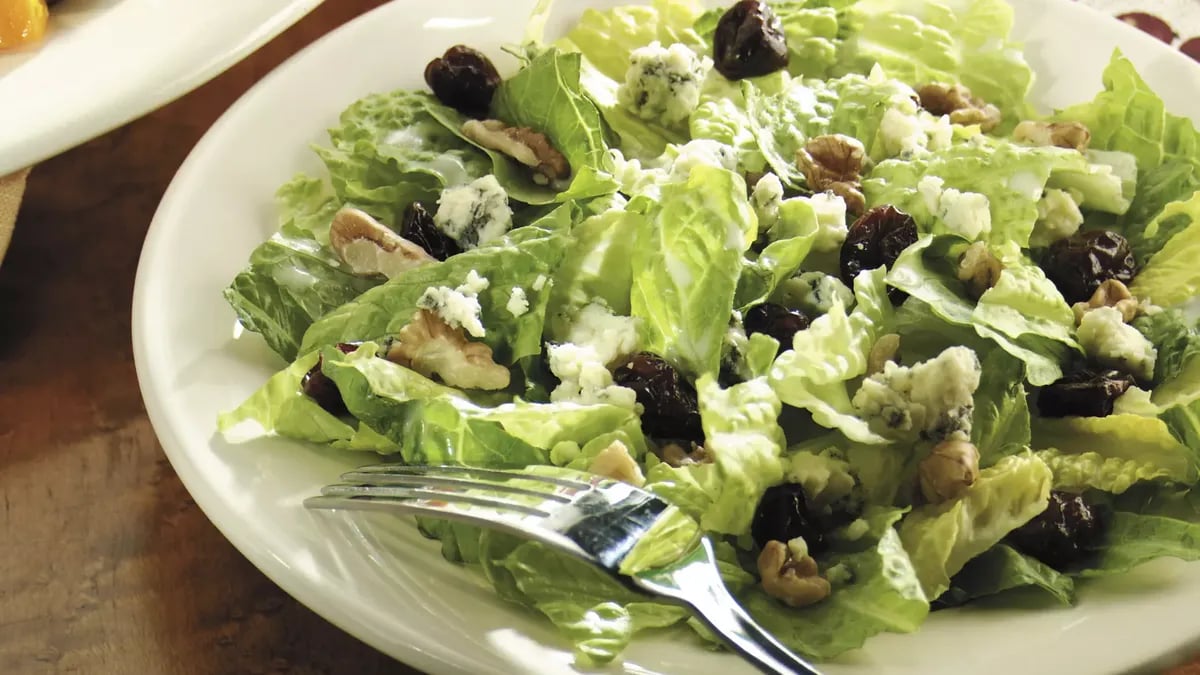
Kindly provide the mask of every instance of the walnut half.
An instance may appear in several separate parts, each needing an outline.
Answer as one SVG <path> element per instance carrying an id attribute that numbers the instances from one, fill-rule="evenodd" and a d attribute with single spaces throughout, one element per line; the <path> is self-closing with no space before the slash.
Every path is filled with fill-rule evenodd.
<path id="1" fill-rule="evenodd" d="M 805 176 L 808 188 L 814 192 L 828 191 L 843 198 L 850 213 L 861 214 L 865 209 L 865 199 L 861 191 L 861 176 L 865 160 L 865 148 L 857 139 L 840 134 L 811 137 L 797 153 L 797 163 Z"/>
<path id="2" fill-rule="evenodd" d="M 978 124 L 983 132 L 988 132 L 997 127 L 1002 120 L 1001 111 L 995 106 L 987 103 L 972 95 L 970 89 L 959 84 L 949 85 L 938 83 L 932 83 L 923 86 L 917 91 L 922 108 L 934 115 L 948 115 L 951 123 L 962 125 Z"/>
<path id="3" fill-rule="evenodd" d="M 1090 130 L 1080 122 L 1042 122 L 1027 120 L 1019 123 L 1013 131 L 1013 137 L 1015 141 L 1038 146 L 1052 146 L 1077 150 L 1081 152 L 1087 150 L 1091 137 Z"/>
<path id="4" fill-rule="evenodd" d="M 510 371 L 494 361 L 491 348 L 483 343 L 468 340 L 462 328 L 453 328 L 447 324 L 434 312 L 423 309 L 416 312 L 410 321 L 399 333 L 396 341 L 388 350 L 386 358 L 428 377 L 437 376 L 448 385 L 468 389 L 497 390 L 507 388 L 510 382 Z"/>
<path id="5" fill-rule="evenodd" d="M 935 446 L 931 451 L 919 464 L 918 472 L 920 492 L 929 503 L 939 503 L 961 498 L 970 486 L 978 479 L 980 455 L 975 445 L 966 440 L 955 439 L 944 441 Z"/>
<path id="6" fill-rule="evenodd" d="M 461 131 L 469 139 L 484 147 L 506 154 L 522 164 L 534 169 L 533 179 L 536 183 L 547 185 L 570 176 L 570 168 L 565 156 L 552 146 L 545 135 L 526 127 L 510 127 L 497 119 L 469 120 L 463 124 Z"/>
<path id="7" fill-rule="evenodd" d="M 829 581 L 819 576 L 817 563 L 810 555 L 794 558 L 786 543 L 774 540 L 767 542 L 759 556 L 757 563 L 763 589 L 766 593 L 792 607 L 802 607 L 814 604 L 828 597 L 832 591 Z"/>
<path id="8" fill-rule="evenodd" d="M 658 453 L 661 459 L 669 465 L 676 468 L 684 466 L 707 463 L 711 463 L 713 459 L 704 446 L 691 442 L 690 449 L 685 449 L 681 441 L 670 441 L 660 447 Z"/>
<path id="9" fill-rule="evenodd" d="M 1077 323 L 1081 322 L 1084 315 L 1093 309 L 1104 307 L 1111 307 L 1117 309 L 1126 323 L 1133 321 L 1144 309 L 1138 299 L 1134 297 L 1124 283 L 1116 279 L 1109 279 L 1101 283 L 1088 301 L 1075 303 L 1072 307 Z"/>
<path id="10" fill-rule="evenodd" d="M 965 284 L 968 295 L 977 300 L 989 289 L 995 286 L 998 282 L 1003 271 L 1003 264 L 990 250 L 984 242 L 975 242 L 966 249 L 960 258 L 956 277 Z"/>
<path id="11" fill-rule="evenodd" d="M 364 276 L 382 275 L 391 278 L 409 270 L 435 261 L 422 247 L 402 237 L 361 210 L 345 207 L 335 213 L 329 231 L 330 246 L 341 260 L 357 275 Z"/>

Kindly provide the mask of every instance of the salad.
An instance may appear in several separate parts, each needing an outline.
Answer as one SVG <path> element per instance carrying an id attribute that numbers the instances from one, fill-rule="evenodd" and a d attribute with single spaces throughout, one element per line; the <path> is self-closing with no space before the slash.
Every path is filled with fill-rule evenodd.
<path id="1" fill-rule="evenodd" d="M 586 11 L 560 40 L 541 35 L 551 3 L 544 0 L 508 51 L 517 65 L 503 76 L 488 54 L 454 44 L 424 68 L 427 89 L 376 93 L 350 105 L 317 153 L 327 174 L 295 177 L 279 190 L 280 225 L 224 292 L 244 327 L 260 335 L 287 365 L 217 424 L 232 441 L 276 434 L 345 452 L 381 453 L 396 461 L 519 468 L 544 474 L 585 471 L 635 483 L 675 504 L 673 525 L 644 545 L 645 559 L 670 560 L 704 533 L 714 540 L 725 581 L 749 611 L 784 643 L 813 659 L 831 659 L 882 632 L 914 632 L 931 612 L 1020 588 L 1040 592 L 1046 605 L 1070 604 L 1080 579 L 1121 573 L 1157 556 L 1200 559 L 1200 334 L 1192 301 L 1200 288 L 1200 137 L 1190 120 L 1169 113 L 1123 55 L 1114 53 L 1095 99 L 1042 115 L 1026 99 L 1035 75 L 1010 37 L 1013 10 L 1001 0 L 747 0 L 709 10 L 685 0 L 657 0 L 652 4 Z M 447 559 L 478 567 L 503 598 L 541 612 L 574 644 L 581 664 L 612 661 L 639 631 L 685 623 L 709 639 L 682 609 L 637 596 L 585 564 L 534 543 L 458 524 L 420 519 Z"/>

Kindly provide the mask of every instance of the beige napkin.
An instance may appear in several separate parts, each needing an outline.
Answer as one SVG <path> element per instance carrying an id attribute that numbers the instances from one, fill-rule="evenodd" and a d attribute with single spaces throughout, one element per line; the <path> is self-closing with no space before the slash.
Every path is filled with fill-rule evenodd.
<path id="1" fill-rule="evenodd" d="M 29 168 L 7 176 L 0 176 L 0 261 L 1 263 L 9 244 L 26 184 Z"/>

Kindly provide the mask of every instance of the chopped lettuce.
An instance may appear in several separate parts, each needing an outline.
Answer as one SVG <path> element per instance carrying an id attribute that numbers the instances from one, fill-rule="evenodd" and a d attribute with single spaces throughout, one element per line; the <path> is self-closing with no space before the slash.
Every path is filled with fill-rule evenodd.
<path id="1" fill-rule="evenodd" d="M 757 622 L 790 647 L 813 658 L 828 659 L 861 646 L 867 638 L 882 632 L 908 633 L 917 630 L 929 612 L 929 602 L 918 579 L 918 575 L 893 526 L 903 513 L 899 510 L 881 509 L 865 517 L 870 529 L 856 542 L 858 546 L 835 551 L 818 559 L 821 570 L 843 565 L 848 579 L 823 602 L 801 609 L 788 608 L 755 587 L 741 597 L 743 604 Z"/>
<path id="2" fill-rule="evenodd" d="M 660 199 L 648 212 L 649 227 L 641 229 L 631 263 L 633 273 L 631 302 L 632 316 L 642 319 L 645 348 L 662 355 L 692 377 L 718 372 L 722 341 L 732 309 L 743 253 L 756 236 L 756 219 L 748 200 L 744 181 L 731 171 L 707 166 L 693 167 L 686 182 L 663 185 Z"/>
<path id="3" fill-rule="evenodd" d="M 936 598 L 949 588 L 951 579 L 968 561 L 992 547 L 1011 531 L 1027 522 L 1047 507 L 1052 478 L 1050 470 L 1042 460 L 1030 454 L 1007 456 L 991 467 L 981 471 L 979 477 L 962 498 L 948 503 L 923 506 L 913 511 L 899 526 L 900 537 L 911 558 L 926 595 Z"/>
<path id="4" fill-rule="evenodd" d="M 1170 203 L 1142 232 L 1143 237 L 1155 237 L 1159 230 L 1174 231 L 1138 273 L 1130 287 L 1135 295 L 1160 305 L 1169 306 L 1193 300 L 1200 292 L 1200 267 L 1194 263 L 1200 253 L 1200 196 L 1192 196 L 1186 201 Z"/>
<path id="5" fill-rule="evenodd" d="M 1107 457 L 1095 452 L 1086 452 L 1075 454 L 1065 454 L 1052 449 L 1036 453 L 1050 468 L 1054 478 L 1054 488 L 1074 492 L 1082 492 L 1089 489 L 1095 489 L 1114 494 L 1121 494 L 1138 482 L 1172 477 L 1169 470 L 1149 462 L 1117 457 Z"/>
<path id="6" fill-rule="evenodd" d="M 1162 516 L 1138 514 L 1119 511 L 1111 514 L 1102 543 L 1094 555 L 1079 572 L 1080 576 L 1089 577 L 1107 576 L 1126 572 L 1141 564 L 1160 557 L 1170 557 L 1188 561 L 1200 560 L 1200 524 Z"/>
<path id="7" fill-rule="evenodd" d="M 1043 591 L 1063 605 L 1072 605 L 1074 598 L 1074 583 L 1071 577 L 1061 573 L 1035 559 L 1025 555 L 1004 544 L 998 544 L 967 563 L 951 580 L 951 587 L 938 598 L 938 604 L 945 606 L 957 606 L 969 601 L 1015 589 L 1033 587 Z"/>
<path id="8" fill-rule="evenodd" d="M 1105 459 L 1112 458 L 1136 462 L 1140 466 L 1156 467 L 1174 480 L 1192 482 L 1196 479 L 1198 446 L 1190 448 L 1172 435 L 1170 427 L 1161 419 L 1130 414 L 1115 414 L 1102 417 L 1035 418 L 1033 429 L 1033 445 L 1035 449 L 1055 449 L 1061 453 L 1072 454 L 1093 453 Z"/>

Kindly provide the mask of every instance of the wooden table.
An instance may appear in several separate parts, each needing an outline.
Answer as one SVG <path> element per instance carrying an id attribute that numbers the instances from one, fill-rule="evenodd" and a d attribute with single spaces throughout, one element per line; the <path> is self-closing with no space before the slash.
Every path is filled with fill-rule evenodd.
<path id="1" fill-rule="evenodd" d="M 133 282 L 143 237 L 159 200 L 184 157 L 218 116 L 255 82 L 307 43 L 384 0 L 332 0 L 225 75 L 161 110 L 37 167 L 32 175 L 12 246 L 0 272 L 0 605 L 0 674 L 85 673 L 89 675 L 277 673 L 410 674 L 416 672 L 365 646 L 297 603 L 249 564 L 208 521 L 187 494 L 162 453 L 145 414 L 135 375 L 130 340 L 130 307 Z M 1200 674 L 1200 665 L 1176 672 Z"/>
<path id="2" fill-rule="evenodd" d="M 236 68 L 172 105 L 34 168 L 8 256 L 0 269 L 0 674 L 9 675 L 56 673 L 135 675 L 263 673 L 415 673 L 356 640 L 294 601 L 247 562 L 208 521 L 187 494 L 162 453 L 145 414 L 135 375 L 130 339 L 130 296 L 143 237 L 159 200 L 185 156 L 220 114 L 253 84 L 290 55 L 329 30 L 384 1 L 340 0 L 329 2 Z"/>

